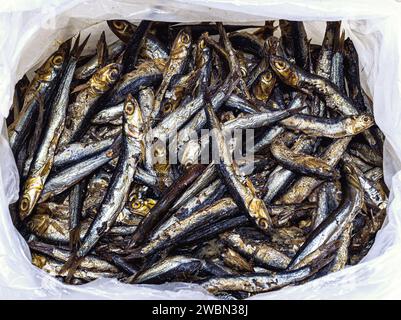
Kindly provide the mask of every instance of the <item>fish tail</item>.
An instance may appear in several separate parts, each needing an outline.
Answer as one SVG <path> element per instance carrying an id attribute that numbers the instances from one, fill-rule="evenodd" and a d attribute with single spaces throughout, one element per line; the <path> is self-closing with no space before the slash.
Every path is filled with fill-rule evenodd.
<path id="1" fill-rule="evenodd" d="M 339 247 L 341 244 L 341 242 L 337 240 L 338 241 L 333 241 L 327 245 L 327 246 L 322 254 L 310 264 L 311 270 L 312 268 L 312 273 L 316 273 L 317 272 L 330 263 L 334 260 L 335 256 L 335 252 Z"/>
<path id="2" fill-rule="evenodd" d="M 145 257 L 144 256 L 141 252 L 141 249 L 139 248 L 134 248 L 132 249 L 128 250 L 129 254 L 123 258 L 128 261 L 129 261 L 141 258 Z"/>
<path id="3" fill-rule="evenodd" d="M 75 272 L 79 266 L 82 259 L 83 258 L 79 257 L 75 254 L 74 254 L 70 256 L 70 257 L 62 267 L 60 270 L 60 274 L 67 272 L 66 279 L 64 280 L 68 283 L 70 283 L 73 277 Z"/>
<path id="4" fill-rule="evenodd" d="M 105 66 L 107 59 L 108 52 L 105 34 L 104 30 L 101 35 L 97 44 L 97 57 L 99 66 L 101 67 Z"/>
<path id="5" fill-rule="evenodd" d="M 69 245 L 70 249 L 72 252 L 76 252 L 81 243 L 80 238 L 80 226 L 77 226 L 75 227 L 69 231 Z"/>
<path id="6" fill-rule="evenodd" d="M 80 39 L 80 34 L 78 34 L 78 35 L 75 42 L 71 52 L 71 56 L 77 59 L 79 58 L 89 39 L 90 35 L 90 34 L 88 35 L 81 45 L 79 45 Z"/>

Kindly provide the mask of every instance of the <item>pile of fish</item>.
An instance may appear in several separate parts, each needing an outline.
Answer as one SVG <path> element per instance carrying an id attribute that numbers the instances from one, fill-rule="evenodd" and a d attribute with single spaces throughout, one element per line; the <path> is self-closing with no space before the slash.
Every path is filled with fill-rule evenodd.
<path id="1" fill-rule="evenodd" d="M 389 193 L 383 181 L 382 161 L 383 135 L 374 122 L 372 101 L 361 87 L 358 56 L 352 41 L 341 32 L 341 22 L 327 22 L 322 45 L 313 44 L 307 36 L 303 22 L 282 20 L 265 22 L 263 26 L 225 25 L 218 23 L 193 24 L 141 21 L 138 25 L 122 20 L 111 20 L 106 23 L 119 40 L 108 45 L 104 31 L 100 36 L 95 52 L 83 53 L 88 39 L 68 39 L 38 68 L 30 82 L 26 75 L 16 84 L 14 102 L 7 122 L 10 143 L 21 178 L 19 201 L 9 207 L 14 224 L 31 247 L 33 264 L 69 284 L 82 284 L 101 277 L 115 278 L 130 284 L 159 284 L 167 282 L 191 282 L 222 298 L 245 298 L 251 295 L 305 282 L 358 263 L 369 250 L 385 218 Z M 231 133 L 252 131 L 252 140 L 240 142 L 240 156 L 233 156 L 239 147 L 233 147 Z M 165 161 L 172 152 L 174 145 L 179 155 L 177 162 Z M 200 160 L 202 155 L 214 155 L 207 164 Z"/>

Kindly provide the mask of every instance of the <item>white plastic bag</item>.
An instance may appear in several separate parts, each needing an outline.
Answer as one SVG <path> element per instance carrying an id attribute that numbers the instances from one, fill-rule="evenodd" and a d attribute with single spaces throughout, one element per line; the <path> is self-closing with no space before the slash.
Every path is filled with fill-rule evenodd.
<path id="1" fill-rule="evenodd" d="M 84 29 L 83 36 L 92 31 L 91 43 L 92 49 L 102 29 L 109 30 L 102 20 L 121 18 L 133 21 L 144 19 L 171 21 L 218 21 L 251 23 L 280 18 L 309 21 L 305 24 L 309 35 L 316 44 L 321 40 L 325 29 L 322 20 L 342 20 L 346 33 L 354 42 L 359 54 L 364 89 L 373 96 L 376 121 L 386 136 L 384 159 L 385 180 L 391 191 L 387 218 L 383 227 L 378 233 L 374 245 L 362 262 L 357 265 L 299 286 L 288 287 L 275 292 L 257 295 L 251 299 L 267 298 L 284 299 L 316 299 L 401 298 L 401 175 L 401 55 L 400 2 L 383 0 L 379 2 L 368 0 L 349 1 L 333 0 L 329 1 L 307 0 L 298 1 L 252 0 L 198 0 L 194 1 L 132 0 L 54 0 L 22 0 L 0 5 L 0 97 L 0 233 L 0 298 L 58 299 L 215 299 L 197 285 L 177 283 L 161 285 L 125 285 L 116 280 L 102 279 L 80 286 L 64 285 L 31 264 L 29 250 L 24 240 L 12 225 L 7 205 L 17 198 L 18 174 L 6 136 L 5 123 L 12 101 L 14 85 L 26 72 L 36 66 L 57 47 L 58 43 Z M 107 35 L 108 42 L 114 38 L 110 31 Z"/>

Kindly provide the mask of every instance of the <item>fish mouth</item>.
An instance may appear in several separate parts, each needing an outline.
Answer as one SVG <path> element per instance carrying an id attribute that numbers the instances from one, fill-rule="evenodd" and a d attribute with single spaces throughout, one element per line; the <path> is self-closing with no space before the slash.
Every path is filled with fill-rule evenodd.
<path id="1" fill-rule="evenodd" d="M 44 186 L 41 179 L 38 176 L 37 178 L 33 178 L 27 181 L 27 182 L 24 193 L 19 206 L 20 214 L 20 216 L 21 220 L 25 220 L 31 213 L 35 205 L 38 201 Z"/>

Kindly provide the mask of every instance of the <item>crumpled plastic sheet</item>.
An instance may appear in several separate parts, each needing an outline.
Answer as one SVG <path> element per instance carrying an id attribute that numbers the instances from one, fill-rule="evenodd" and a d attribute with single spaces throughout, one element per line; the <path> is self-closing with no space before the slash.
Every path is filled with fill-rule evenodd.
<path id="1" fill-rule="evenodd" d="M 0 4 L 0 49 L 0 98 L 0 298 L 5 299 L 216 299 L 196 284 L 172 283 L 161 285 L 129 285 L 120 283 L 114 279 L 100 279 L 81 286 L 65 285 L 31 264 L 28 246 L 12 224 L 8 208 L 9 203 L 16 201 L 18 191 L 18 175 L 7 138 L 5 123 L 12 101 L 14 85 L 27 71 L 34 70 L 64 40 L 82 30 L 82 36 L 93 33 L 87 48 L 93 50 L 101 30 L 106 30 L 108 42 L 116 38 L 107 28 L 104 20 L 122 18 L 133 21 L 139 21 L 143 19 L 186 22 L 213 21 L 252 23 L 279 18 L 308 21 L 305 25 L 309 36 L 315 44 L 321 41 L 325 27 L 324 20 L 342 20 L 346 35 L 352 39 L 359 53 L 363 87 L 373 97 L 376 122 L 385 134 L 384 167 L 385 181 L 391 191 L 387 218 L 367 256 L 359 264 L 301 285 L 287 287 L 277 291 L 256 295 L 250 299 L 373 299 L 401 297 L 401 174 L 401 63 L 401 31 L 399 27 L 401 5 L 398 1 L 344 0 L 320 1 L 316 0 L 290 1 L 266 0 L 197 0 L 193 1 L 131 0 L 95 0 L 89 1 L 71 0 L 25 0 Z"/>

